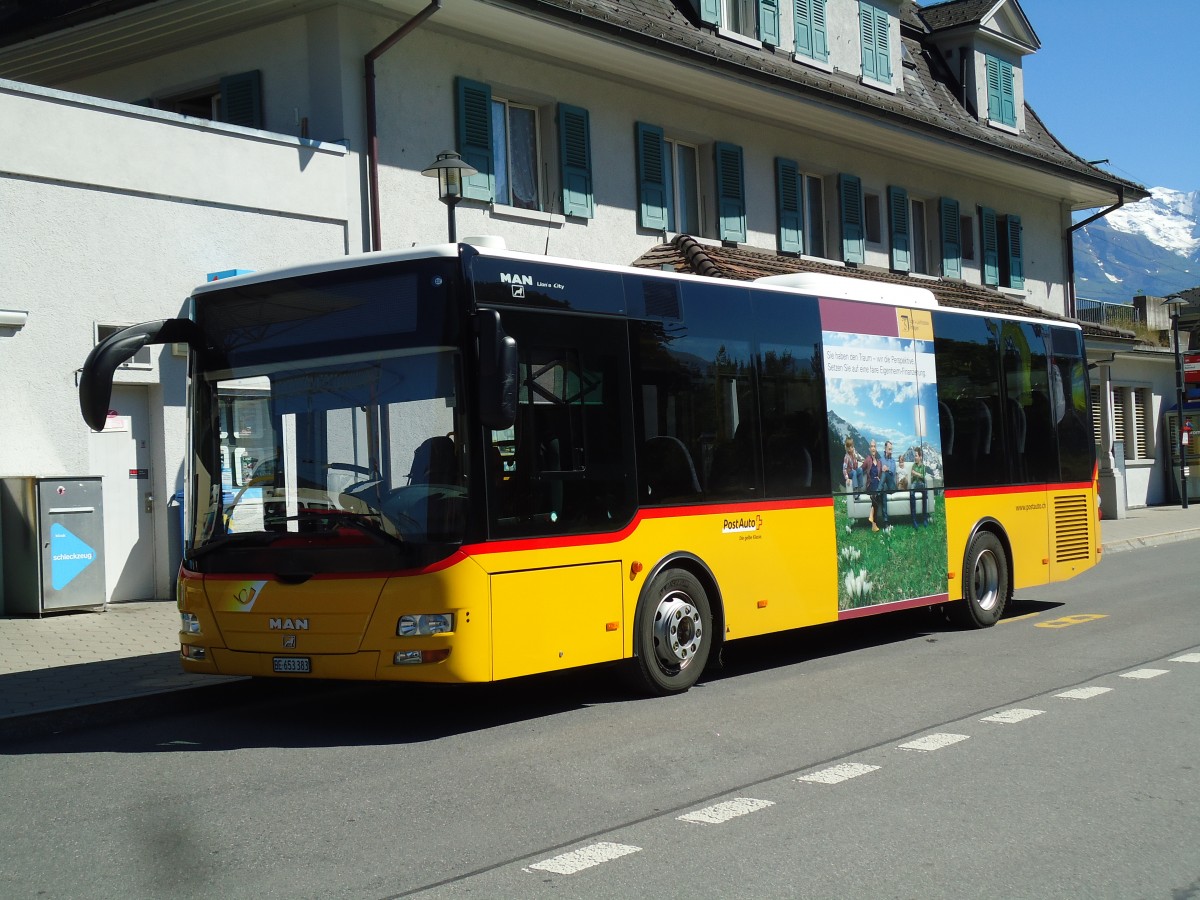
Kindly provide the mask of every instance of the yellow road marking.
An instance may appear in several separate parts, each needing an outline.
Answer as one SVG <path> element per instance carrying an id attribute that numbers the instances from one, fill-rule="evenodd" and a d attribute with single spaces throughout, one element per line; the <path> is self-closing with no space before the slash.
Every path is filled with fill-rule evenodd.
<path id="1" fill-rule="evenodd" d="M 1012 622 L 1019 621 L 1035 617 L 1041 614 L 1038 612 L 1031 612 L 1023 615 L 1002 619 L 1001 624 L 1008 622 Z"/>
<path id="2" fill-rule="evenodd" d="M 1070 615 L 1046 622 L 1036 623 L 1035 627 L 1050 628 L 1064 628 L 1073 625 L 1085 623 L 1108 617 L 1106 614 L 1077 614 L 1075 615 Z"/>

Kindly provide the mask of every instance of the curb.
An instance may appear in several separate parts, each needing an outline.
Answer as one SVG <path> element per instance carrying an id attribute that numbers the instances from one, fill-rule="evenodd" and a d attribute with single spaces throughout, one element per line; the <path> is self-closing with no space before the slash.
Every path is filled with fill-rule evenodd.
<path id="1" fill-rule="evenodd" d="M 79 705 L 67 706 L 0 718 L 0 744 L 40 738 L 99 725 L 123 724 L 135 720 L 179 710 L 182 704 L 190 711 L 211 709 L 223 703 L 241 702 L 232 695 L 240 690 L 244 692 L 250 686 L 251 678 L 231 678 L 226 680 L 163 689 L 155 692 Z"/>
<path id="2" fill-rule="evenodd" d="M 1200 529 L 1188 529 L 1179 531 L 1163 533 L 1122 540 L 1116 540 L 1102 544 L 1102 554 L 1105 555 L 1129 550 L 1145 548 L 1174 543 L 1200 538 Z"/>

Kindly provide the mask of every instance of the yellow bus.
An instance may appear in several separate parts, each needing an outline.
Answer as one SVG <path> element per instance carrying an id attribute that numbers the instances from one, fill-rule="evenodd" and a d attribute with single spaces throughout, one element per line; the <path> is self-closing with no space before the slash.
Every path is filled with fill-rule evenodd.
<path id="1" fill-rule="evenodd" d="M 189 344 L 185 548 L 178 583 L 182 666 L 193 673 L 432 682 L 483 682 L 594 664 L 619 663 L 653 694 L 687 691 L 727 641 L 912 607 L 943 605 L 969 627 L 993 625 L 1017 589 L 1068 578 L 1094 565 L 1099 551 L 1096 470 L 1083 339 L 1074 323 L 940 309 L 928 290 L 847 278 L 800 275 L 739 282 L 563 260 L 461 243 L 365 256 L 208 283 L 195 291 L 189 317 L 135 325 L 98 344 L 84 366 L 79 396 L 86 423 L 102 428 L 115 366 L 148 343 Z"/>

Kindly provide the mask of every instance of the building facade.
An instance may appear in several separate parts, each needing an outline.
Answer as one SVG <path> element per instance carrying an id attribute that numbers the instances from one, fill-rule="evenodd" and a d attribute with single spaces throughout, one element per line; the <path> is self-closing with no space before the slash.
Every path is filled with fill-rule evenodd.
<path id="1" fill-rule="evenodd" d="M 74 374 L 98 336 L 119 325 L 179 314 L 192 287 L 212 273 L 282 265 L 447 239 L 447 212 L 425 170 L 441 152 L 455 151 L 475 169 L 454 214 L 458 235 L 498 235 L 514 250 L 627 264 L 682 234 L 714 246 L 759 248 L 801 268 L 810 265 L 909 279 L 927 286 L 973 286 L 1015 309 L 1070 314 L 1072 214 L 1113 208 L 1146 197 L 1145 189 L 1096 169 L 1062 147 L 1025 101 L 1022 60 L 1041 46 L 1017 0 L 955 0 L 922 8 L 906 0 L 502 0 L 335 2 L 324 0 L 126 0 L 120 3 L 23 4 L 0 11 L 0 124 L 8 138 L 0 146 L 0 271 L 9 293 L 1 306 L 28 314 L 20 327 L 0 326 L 0 396 L 7 421 L 21 423 L 20 437 L 0 441 L 0 476 L 104 475 L 109 601 L 169 595 L 179 551 L 178 518 L 169 501 L 182 482 L 185 359 L 161 347 L 120 371 L 109 432 L 91 435 L 78 418 Z"/>

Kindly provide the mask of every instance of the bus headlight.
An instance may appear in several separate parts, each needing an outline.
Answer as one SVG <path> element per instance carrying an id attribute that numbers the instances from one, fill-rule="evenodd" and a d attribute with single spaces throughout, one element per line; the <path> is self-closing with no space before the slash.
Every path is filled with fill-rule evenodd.
<path id="1" fill-rule="evenodd" d="M 398 636 L 420 636 L 440 634 L 453 631 L 454 619 L 453 614 L 445 613 L 437 614 L 409 615 L 402 615 L 398 621 L 397 632 Z"/>
<path id="2" fill-rule="evenodd" d="M 200 623 L 196 615 L 189 613 L 181 613 L 181 632 L 185 634 L 201 634 Z"/>

